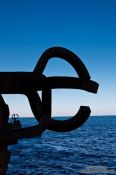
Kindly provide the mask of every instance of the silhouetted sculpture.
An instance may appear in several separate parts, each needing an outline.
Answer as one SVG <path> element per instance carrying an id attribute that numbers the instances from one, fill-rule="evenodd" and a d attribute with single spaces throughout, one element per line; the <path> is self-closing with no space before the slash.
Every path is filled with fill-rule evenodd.
<path id="1" fill-rule="evenodd" d="M 10 156 L 10 152 L 7 150 L 8 144 L 8 140 L 4 138 L 5 139 L 0 140 L 0 175 L 4 175 L 6 173 L 7 169 L 7 165 L 9 161 Z M 8 105 L 5 104 L 4 100 L 0 94 L 0 135 L 3 134 L 3 135 L 7 133 L 8 129 L 8 125 L 9 111 Z"/>
<path id="2" fill-rule="evenodd" d="M 1 145 L 0 152 L 2 152 L 3 147 L 7 153 L 7 148 L 9 144 L 13 144 L 17 143 L 17 139 L 26 138 L 37 136 L 41 134 L 44 130 L 49 129 L 55 131 L 63 132 L 70 131 L 79 127 L 85 123 L 89 116 L 91 112 L 89 106 L 81 106 L 79 110 L 76 115 L 69 119 L 64 121 L 58 121 L 51 118 L 51 105 L 52 97 L 51 99 L 52 94 L 51 89 L 62 88 L 81 89 L 89 92 L 96 93 L 99 85 L 95 82 L 91 80 L 90 76 L 85 66 L 78 56 L 73 53 L 67 49 L 59 47 L 52 47 L 54 48 L 47 49 L 41 56 L 33 72 L 0 72 L 0 94 L 22 94 L 26 95 L 28 99 L 33 113 L 39 124 L 31 127 L 22 128 L 20 124 L 18 128 L 12 127 L 11 128 L 11 124 L 8 124 L 9 110 L 1 95 L 0 98 L 0 141 Z M 77 78 L 75 77 L 64 77 L 58 76 L 50 77 L 46 77 L 43 73 L 48 61 L 54 57 L 59 57 L 65 60 L 70 63 L 75 70 L 77 74 Z M 42 100 L 37 92 L 41 90 L 42 92 Z M 6 165 L 8 162 L 6 160 Z"/>

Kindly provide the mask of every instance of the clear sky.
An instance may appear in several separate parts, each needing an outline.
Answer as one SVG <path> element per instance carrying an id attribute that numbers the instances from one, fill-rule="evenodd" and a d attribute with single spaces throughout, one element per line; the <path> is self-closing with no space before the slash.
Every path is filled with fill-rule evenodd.
<path id="1" fill-rule="evenodd" d="M 80 105 L 89 105 L 92 111 L 91 115 L 116 114 L 116 37 L 116 0 L 0 0 L 0 71 L 33 71 L 34 68 L 40 56 L 48 47 L 59 46 L 67 48 L 71 50 L 79 56 L 85 64 L 93 80 L 97 81 L 100 85 L 98 92 L 98 94 L 93 94 L 78 90 L 53 90 L 53 115 L 72 115 L 76 113 Z M 5 100 L 9 105 L 11 113 L 18 113 L 22 116 L 32 116 L 32 114 L 26 97 L 22 95 L 3 95 Z M 49 61 L 46 71 L 45 69 L 45 74 L 49 76 L 56 75 L 65 75 L 76 76 L 75 72 L 69 64 L 57 58 Z"/>

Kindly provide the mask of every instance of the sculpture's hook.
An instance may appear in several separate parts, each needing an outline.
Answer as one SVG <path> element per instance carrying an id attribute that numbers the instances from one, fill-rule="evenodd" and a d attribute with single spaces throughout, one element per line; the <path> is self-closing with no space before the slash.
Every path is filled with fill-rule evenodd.
<path id="1" fill-rule="evenodd" d="M 34 70 L 34 73 L 37 74 L 42 74 L 44 70 L 46 65 L 49 60 L 50 59 L 54 57 L 60 57 L 62 58 L 71 64 L 77 73 L 79 77 L 80 83 L 79 85 L 81 90 L 82 86 L 82 82 L 84 82 L 85 80 L 84 89 L 87 91 L 91 92 L 96 93 L 98 88 L 98 84 L 95 82 L 90 80 L 90 76 L 84 64 L 80 59 L 78 56 L 77 56 L 72 52 L 67 49 L 59 47 L 55 47 L 48 49 L 43 53 L 38 62 Z M 69 119 L 64 121 L 57 121 L 53 119 L 51 119 L 51 121 L 49 125 L 48 124 L 48 129 L 55 131 L 69 131 L 77 128 L 84 124 L 85 122 L 88 118 L 91 112 L 89 107 L 85 106 L 81 106 L 79 110 L 76 115 Z M 43 112 L 47 107 L 48 115 L 51 115 L 51 89 L 48 89 L 47 85 L 46 87 L 46 91 L 42 91 L 42 104 Z M 37 108 L 35 108 L 35 112 L 34 113 L 39 122 L 39 119 L 40 121 L 39 114 Z M 39 100 L 38 99 L 37 97 L 38 95 L 35 91 L 35 101 Z M 33 105 L 30 102 L 31 106 Z M 91 82 L 90 84 L 87 82 Z M 60 78 L 58 77 L 57 77 L 55 78 Z M 47 104 L 46 102 L 47 100 Z M 47 77 L 46 78 L 47 80 Z M 52 77 L 51 78 L 52 80 Z M 63 79 L 62 80 L 63 82 Z"/>

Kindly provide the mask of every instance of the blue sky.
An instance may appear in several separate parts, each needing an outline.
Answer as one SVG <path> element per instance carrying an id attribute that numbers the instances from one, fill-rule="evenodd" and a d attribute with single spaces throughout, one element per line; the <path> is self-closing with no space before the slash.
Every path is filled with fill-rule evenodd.
<path id="1" fill-rule="evenodd" d="M 116 37 L 116 0 L 41 0 L 0 0 L 0 71 L 33 71 L 34 68 L 40 56 L 48 47 L 59 46 L 67 48 L 71 50 L 79 56 L 85 64 L 93 80 L 97 81 L 100 85 L 97 95 L 78 90 L 53 90 L 53 115 L 72 115 L 76 113 L 80 105 L 86 105 L 91 107 L 91 115 L 116 114 Z M 18 113 L 22 116 L 32 116 L 32 114 L 26 97 L 22 95 L 3 95 L 5 100 L 9 105 L 11 113 Z M 65 75 L 76 76 L 75 72 L 69 64 L 57 58 L 49 61 L 47 69 L 45 70 L 45 74 L 49 76 L 56 75 Z"/>

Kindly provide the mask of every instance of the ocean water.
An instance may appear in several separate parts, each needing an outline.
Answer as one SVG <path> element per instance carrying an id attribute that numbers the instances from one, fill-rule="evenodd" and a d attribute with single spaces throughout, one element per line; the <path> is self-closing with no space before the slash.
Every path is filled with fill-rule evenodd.
<path id="1" fill-rule="evenodd" d="M 116 116 L 100 116 L 98 117 L 90 117 L 86 123 L 80 128 L 76 130 L 70 132 L 62 133 L 54 132 L 47 130 L 39 137 L 29 139 L 25 139 L 19 140 L 18 144 L 16 145 L 9 146 L 9 150 L 11 151 L 11 159 L 8 168 L 7 175 L 76 175 L 80 174 L 87 175 L 85 174 L 97 175 L 97 174 L 101 175 L 103 174 L 108 175 L 112 174 L 116 175 Z M 33 118 L 21 118 L 21 122 L 23 123 L 23 126 L 28 126 L 36 124 L 36 120 Z"/>

